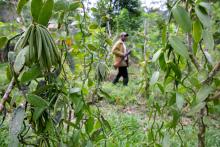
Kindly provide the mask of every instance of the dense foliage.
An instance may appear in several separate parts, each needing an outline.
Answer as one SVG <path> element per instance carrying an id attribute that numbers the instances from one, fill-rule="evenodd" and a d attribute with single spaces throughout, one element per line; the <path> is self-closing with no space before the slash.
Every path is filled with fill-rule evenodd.
<path id="1" fill-rule="evenodd" d="M 220 1 L 192 0 L 168 0 L 166 4 L 167 10 L 142 8 L 140 0 L 99 0 L 92 8 L 86 1 L 50 0 L 20 0 L 8 2 L 16 6 L 18 19 L 11 22 L 0 22 L 0 53 L 1 57 L 0 90 L 1 99 L 0 108 L 1 115 L 0 136 L 0 146 L 17 146 L 21 145 L 42 146 L 197 146 L 201 147 L 208 146 L 219 146 L 219 100 L 220 94 L 219 90 L 220 82 L 218 74 L 220 67 L 220 44 L 219 20 L 220 16 Z M 130 82 L 128 88 L 120 85 L 112 85 L 111 81 L 115 73 L 112 64 L 111 48 L 121 31 L 129 32 L 127 47 L 132 49 L 131 62 L 129 69 Z"/>

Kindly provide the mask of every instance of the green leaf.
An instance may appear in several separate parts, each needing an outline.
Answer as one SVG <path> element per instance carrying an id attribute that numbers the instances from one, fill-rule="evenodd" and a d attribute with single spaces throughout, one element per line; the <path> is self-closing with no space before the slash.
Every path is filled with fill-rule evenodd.
<path id="1" fill-rule="evenodd" d="M 94 45 L 90 44 L 88 44 L 88 48 L 91 50 L 95 51 L 96 49 L 96 47 Z"/>
<path id="2" fill-rule="evenodd" d="M 195 42 L 197 43 L 201 40 L 202 36 L 202 28 L 201 24 L 198 20 L 194 22 L 193 25 L 193 37 Z"/>
<path id="3" fill-rule="evenodd" d="M 77 41 L 81 41 L 82 40 L 82 36 L 83 36 L 81 32 L 79 32 L 74 35 L 74 40 Z"/>
<path id="4" fill-rule="evenodd" d="M 49 106 L 49 103 L 45 100 L 38 96 L 33 94 L 28 94 L 27 97 L 27 101 L 32 105 L 39 108 L 44 108 Z"/>
<path id="5" fill-rule="evenodd" d="M 165 71 L 166 71 L 167 65 L 165 60 L 164 53 L 161 53 L 160 57 L 159 58 L 159 64 L 161 69 Z"/>
<path id="6" fill-rule="evenodd" d="M 70 92 L 70 94 L 79 93 L 81 90 L 81 88 L 74 87 L 76 88 L 70 88 L 69 94 Z"/>
<path id="7" fill-rule="evenodd" d="M 41 10 L 43 6 L 43 0 L 32 0 L 31 3 L 31 13 L 34 21 L 37 22 L 38 22 L 38 20 Z"/>
<path id="8" fill-rule="evenodd" d="M 175 74 L 177 79 L 181 80 L 182 73 L 178 65 L 179 64 L 176 64 L 172 62 L 169 63 L 169 64 L 172 69 L 173 70 Z"/>
<path id="9" fill-rule="evenodd" d="M 203 30 L 203 40 L 205 44 L 205 47 L 210 50 L 212 50 L 214 47 L 214 41 L 213 36 L 211 32 L 207 30 Z"/>
<path id="10" fill-rule="evenodd" d="M 37 121 L 42 114 L 46 109 L 48 107 L 35 107 L 34 109 L 33 116 L 33 120 L 36 121 Z"/>
<path id="11" fill-rule="evenodd" d="M 186 46 L 178 37 L 172 36 L 169 38 L 170 43 L 173 48 L 175 52 L 186 59 L 190 59 L 189 58 L 188 50 Z"/>
<path id="12" fill-rule="evenodd" d="M 25 62 L 25 51 L 23 48 L 18 54 L 16 57 L 15 62 L 13 67 L 14 67 L 15 74 L 16 72 L 18 74 L 24 66 Z"/>
<path id="13" fill-rule="evenodd" d="M 28 71 L 24 72 L 22 76 L 20 82 L 21 80 L 21 84 L 22 83 L 28 82 L 37 78 L 41 75 L 41 71 L 39 66 L 37 65 L 34 66 L 28 69 Z"/>
<path id="14" fill-rule="evenodd" d="M 38 19 L 38 23 L 39 23 L 45 26 L 48 24 L 49 20 L 52 15 L 52 13 L 54 2 L 53 0 L 47 0 L 43 6 L 40 12 L 39 18 Z"/>
<path id="15" fill-rule="evenodd" d="M 178 93 L 176 93 L 176 103 L 179 110 L 181 110 L 183 108 L 184 102 L 184 96 L 182 94 Z"/>
<path id="16" fill-rule="evenodd" d="M 94 123 L 94 118 L 92 117 L 88 117 L 90 118 L 86 120 L 88 121 L 85 122 L 85 128 L 87 133 L 91 133 L 93 129 Z"/>
<path id="17" fill-rule="evenodd" d="M 112 46 L 112 40 L 111 39 L 107 39 L 105 40 L 108 45 L 111 46 Z"/>
<path id="18" fill-rule="evenodd" d="M 165 92 L 164 87 L 161 83 L 157 83 L 157 85 L 161 92 L 164 93 Z"/>
<path id="19" fill-rule="evenodd" d="M 81 4 L 80 1 L 76 1 L 74 2 L 69 5 L 69 11 L 73 11 L 80 7 Z"/>
<path id="20" fill-rule="evenodd" d="M 207 98 L 210 93 L 211 95 L 211 93 L 213 89 L 212 90 L 211 86 L 205 85 L 203 85 L 199 90 L 196 96 L 196 98 L 198 102 L 202 102 Z"/>
<path id="21" fill-rule="evenodd" d="M 17 7 L 17 13 L 20 14 L 23 8 L 29 0 L 19 0 Z"/>
<path id="22" fill-rule="evenodd" d="M 98 24 L 94 23 L 90 25 L 89 28 L 90 29 L 97 29 L 98 28 Z"/>
<path id="23" fill-rule="evenodd" d="M 23 107 L 20 106 L 14 110 L 12 116 L 12 118 L 9 125 L 9 139 L 10 137 L 9 147 L 18 147 L 19 145 L 19 143 L 18 136 L 20 132 L 23 125 L 24 118 L 25 114 L 25 111 Z"/>
<path id="24" fill-rule="evenodd" d="M 193 116 L 194 114 L 198 112 L 203 108 L 204 108 L 206 104 L 207 103 L 204 102 L 200 103 L 193 107 L 187 115 L 189 116 Z"/>
<path id="25" fill-rule="evenodd" d="M 173 119 L 174 120 L 172 120 L 170 128 L 175 128 L 177 125 L 180 117 L 180 113 L 178 111 L 174 110 L 172 111 Z"/>
<path id="26" fill-rule="evenodd" d="M 52 9 L 56 12 L 60 11 L 64 11 L 68 9 L 68 2 L 63 0 L 59 0 L 57 1 L 56 1 L 54 5 L 54 9 Z"/>
<path id="27" fill-rule="evenodd" d="M 204 51 L 204 53 L 208 61 L 211 65 L 214 65 L 213 59 L 211 55 L 210 55 L 208 51 Z"/>
<path id="28" fill-rule="evenodd" d="M 189 13 L 182 7 L 181 6 L 177 6 L 172 9 L 172 13 L 176 21 L 182 28 L 185 32 L 190 32 L 192 28 L 192 25 Z"/>
<path id="29" fill-rule="evenodd" d="M 92 6 L 91 11 L 95 13 L 98 12 L 98 9 L 94 7 L 93 8 Z"/>
<path id="30" fill-rule="evenodd" d="M 150 80 L 150 85 L 155 85 L 153 84 L 157 83 L 159 76 L 159 71 L 155 71 L 152 76 Z"/>
<path id="31" fill-rule="evenodd" d="M 163 49 L 160 49 L 153 55 L 152 62 L 156 62 L 156 60 L 160 57 L 162 50 Z"/>
<path id="32" fill-rule="evenodd" d="M 102 129 L 99 129 L 94 132 L 93 133 L 91 136 L 91 140 L 94 141 L 98 141 L 104 138 L 101 134 L 102 133 Z"/>
<path id="33" fill-rule="evenodd" d="M 206 10 L 208 13 L 211 9 L 211 4 L 206 2 L 200 2 L 199 5 L 200 6 L 206 9 Z"/>
<path id="34" fill-rule="evenodd" d="M 202 10 L 202 8 L 198 6 L 196 6 L 195 11 L 199 19 L 205 27 L 211 27 L 211 19 L 208 15 L 208 14 L 203 11 L 205 10 Z"/>
<path id="35" fill-rule="evenodd" d="M 111 127 L 108 121 L 102 116 L 101 115 L 101 119 L 104 125 L 108 130 L 109 131 L 111 131 Z"/>
<path id="36" fill-rule="evenodd" d="M 3 36 L 1 37 L 0 38 L 0 49 L 4 48 L 4 47 L 6 44 L 8 40 L 7 37 Z"/>

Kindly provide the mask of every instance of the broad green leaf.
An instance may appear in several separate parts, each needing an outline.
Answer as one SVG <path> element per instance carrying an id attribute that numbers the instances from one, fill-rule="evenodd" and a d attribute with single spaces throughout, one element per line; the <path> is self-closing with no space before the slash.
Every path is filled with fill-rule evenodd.
<path id="1" fill-rule="evenodd" d="M 33 120 L 36 121 L 37 121 L 42 114 L 46 109 L 48 107 L 35 107 L 34 109 L 33 116 Z"/>
<path id="2" fill-rule="evenodd" d="M 188 50 L 186 46 L 178 37 L 173 36 L 172 35 L 169 39 L 171 45 L 176 53 L 183 57 L 187 59 L 189 59 L 189 55 Z"/>
<path id="3" fill-rule="evenodd" d="M 160 57 L 159 58 L 159 64 L 161 69 L 165 71 L 166 71 L 167 65 L 165 60 L 164 53 L 161 53 Z"/>
<path id="4" fill-rule="evenodd" d="M 38 22 L 38 20 L 41 10 L 43 6 L 43 0 L 32 0 L 31 3 L 31 13 L 34 21 L 37 22 Z"/>
<path id="5" fill-rule="evenodd" d="M 97 29 L 98 28 L 98 24 L 94 23 L 90 25 L 89 28 L 90 29 Z"/>
<path id="6" fill-rule="evenodd" d="M 12 115 L 12 119 L 10 120 L 9 129 L 9 137 L 10 141 L 9 143 L 9 147 L 18 147 L 19 145 L 19 143 L 18 136 L 20 132 L 23 125 L 24 118 L 25 114 L 25 111 L 23 107 L 20 106 L 14 110 Z"/>
<path id="7" fill-rule="evenodd" d="M 172 62 L 171 62 L 169 63 L 168 63 L 174 72 L 177 77 L 177 79 L 181 80 L 182 73 L 178 65 Z"/>
<path id="8" fill-rule="evenodd" d="M 44 108 L 49 106 L 49 103 L 45 100 L 38 96 L 33 94 L 28 94 L 27 97 L 27 101 L 32 105 L 39 108 Z"/>
<path id="9" fill-rule="evenodd" d="M 207 15 L 209 14 L 207 14 L 203 11 L 201 10 L 202 8 L 198 6 L 196 6 L 195 11 L 199 19 L 205 27 L 211 27 L 211 18 Z"/>
<path id="10" fill-rule="evenodd" d="M 204 53 L 208 61 L 211 65 L 214 65 L 213 59 L 211 55 L 210 55 L 208 51 L 204 51 Z"/>
<path id="11" fill-rule="evenodd" d="M 23 8 L 29 0 L 19 0 L 17 7 L 17 13 L 20 14 Z"/>
<path id="12" fill-rule="evenodd" d="M 45 26 L 48 24 L 49 20 L 52 15 L 52 13 L 54 2 L 53 0 L 47 0 L 43 6 L 40 12 L 39 18 L 38 19 L 38 23 L 39 23 Z"/>
<path id="13" fill-rule="evenodd" d="M 105 40 L 108 45 L 111 46 L 112 46 L 112 40 L 111 39 L 107 39 Z"/>
<path id="14" fill-rule="evenodd" d="M 214 41 L 213 36 L 211 32 L 207 30 L 203 30 L 203 40 L 205 44 L 205 47 L 210 50 L 212 50 L 214 47 Z"/>
<path id="15" fill-rule="evenodd" d="M 81 41 L 82 40 L 82 36 L 83 36 L 81 32 L 79 32 L 74 35 L 74 40 L 77 41 Z"/>
<path id="16" fill-rule="evenodd" d="M 85 128 L 87 133 L 91 133 L 93 129 L 94 123 L 94 118 L 92 117 L 88 117 L 90 118 L 86 120 L 88 121 L 85 122 Z"/>
<path id="17" fill-rule="evenodd" d="M 154 134 L 153 130 L 149 130 L 147 135 L 148 137 L 148 141 L 150 142 L 154 140 Z"/>
<path id="18" fill-rule="evenodd" d="M 79 93 L 81 90 L 81 88 L 74 87 L 76 88 L 70 88 L 69 94 L 70 92 L 70 94 Z"/>
<path id="19" fill-rule="evenodd" d="M 55 129 L 57 128 L 54 127 L 53 120 L 50 118 L 49 118 L 46 123 L 46 129 L 50 135 L 51 136 L 55 136 Z"/>
<path id="20" fill-rule="evenodd" d="M 75 112 L 76 114 L 81 112 L 82 109 L 84 105 L 84 103 L 81 96 L 77 94 L 76 94 L 78 90 L 76 89 L 72 91 L 70 96 L 71 100 L 74 104 Z"/>
<path id="21" fill-rule="evenodd" d="M 184 102 L 184 96 L 182 94 L 178 93 L 176 93 L 176 103 L 179 110 L 181 110 L 183 108 Z"/>
<path id="22" fill-rule="evenodd" d="M 199 43 L 195 42 L 193 44 L 193 54 L 196 55 L 198 50 L 198 47 Z"/>
<path id="23" fill-rule="evenodd" d="M 155 85 L 153 84 L 157 83 L 159 76 L 159 71 L 155 71 L 152 76 L 150 80 L 150 85 Z"/>
<path id="24" fill-rule="evenodd" d="M 196 96 L 196 98 L 198 102 L 202 102 L 207 98 L 210 93 L 211 95 L 211 93 L 213 89 L 212 90 L 211 86 L 205 85 L 203 85 L 199 90 Z"/>
<path id="25" fill-rule="evenodd" d="M 201 24 L 198 20 L 194 22 L 193 25 L 193 37 L 195 42 L 197 43 L 201 40 L 202 36 L 202 28 Z"/>
<path id="26" fill-rule="evenodd" d="M 16 53 L 12 51 L 9 51 L 8 54 L 8 59 L 9 63 L 13 63 L 15 61 L 16 57 Z"/>
<path id="27" fill-rule="evenodd" d="M 87 45 L 89 49 L 95 51 L 96 49 L 97 48 L 93 45 L 91 44 L 89 44 Z"/>
<path id="28" fill-rule="evenodd" d="M 22 76 L 20 82 L 21 80 L 21 84 L 22 83 L 28 82 L 37 78 L 41 75 L 41 71 L 39 66 L 37 65 L 34 66 L 28 69 L 28 71 L 24 72 Z"/>
<path id="29" fill-rule="evenodd" d="M 59 0 L 55 2 L 54 5 L 54 9 L 53 9 L 55 12 L 60 11 L 66 11 L 68 8 L 68 4 L 70 4 L 66 1 L 62 0 Z"/>
<path id="30" fill-rule="evenodd" d="M 178 123 L 180 117 L 180 113 L 178 111 L 174 110 L 172 111 L 173 119 L 174 120 L 172 120 L 170 128 L 175 128 Z"/>
<path id="31" fill-rule="evenodd" d="M 80 7 L 81 4 L 80 1 L 76 1 L 74 2 L 69 5 L 69 11 L 73 11 Z"/>
<path id="32" fill-rule="evenodd" d="M 94 7 L 93 8 L 92 6 L 91 11 L 94 13 L 98 12 L 98 9 Z"/>
<path id="33" fill-rule="evenodd" d="M 177 6 L 172 9 L 172 13 L 176 21 L 182 28 L 185 32 L 190 32 L 192 28 L 192 25 L 189 13 L 182 7 L 181 6 Z"/>
<path id="34" fill-rule="evenodd" d="M 93 141 L 97 141 L 105 137 L 102 137 L 101 132 L 102 134 L 102 129 L 97 129 L 99 130 L 94 131 L 92 135 L 91 136 L 91 140 Z"/>
<path id="35" fill-rule="evenodd" d="M 200 111 L 201 109 L 205 107 L 206 103 L 204 102 L 202 102 L 193 107 L 187 115 L 192 116 L 196 113 Z"/>
<path id="36" fill-rule="evenodd" d="M 111 131 L 111 127 L 108 121 L 102 116 L 101 115 L 101 119 L 104 125 L 108 130 L 106 131 Z"/>
<path id="37" fill-rule="evenodd" d="M 6 44 L 8 40 L 7 37 L 3 36 L 1 37 L 0 38 L 0 49 L 1 51 L 2 47 L 3 49 Z"/>
<path id="38" fill-rule="evenodd" d="M 87 82 L 87 86 L 90 87 L 92 87 L 94 84 L 93 80 L 90 78 L 88 78 Z"/>
<path id="39" fill-rule="evenodd" d="M 15 62 L 13 67 L 14 67 L 15 74 L 16 72 L 18 74 L 24 66 L 25 62 L 25 51 L 23 48 L 18 54 L 16 57 Z"/>
<path id="40" fill-rule="evenodd" d="M 162 50 L 163 49 L 160 49 L 153 55 L 152 62 L 156 62 L 159 57 L 160 57 Z"/>
<path id="41" fill-rule="evenodd" d="M 164 93 L 165 92 L 164 87 L 161 83 L 157 83 L 157 85 L 161 92 Z"/>
<path id="42" fill-rule="evenodd" d="M 206 2 L 200 2 L 199 5 L 200 6 L 206 9 L 206 10 L 208 13 L 211 9 L 211 4 Z"/>

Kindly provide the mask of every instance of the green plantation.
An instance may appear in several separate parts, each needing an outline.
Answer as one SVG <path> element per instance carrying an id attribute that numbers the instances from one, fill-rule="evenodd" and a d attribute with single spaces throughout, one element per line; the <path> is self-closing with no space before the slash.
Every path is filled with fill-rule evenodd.
<path id="1" fill-rule="evenodd" d="M 156 1 L 138 0 L 8 0 L 0 0 L 0 147 L 21 147 L 94 147 L 143 147 L 216 147 L 220 146 L 220 28 L 220 2 L 216 0 L 160 0 Z"/>

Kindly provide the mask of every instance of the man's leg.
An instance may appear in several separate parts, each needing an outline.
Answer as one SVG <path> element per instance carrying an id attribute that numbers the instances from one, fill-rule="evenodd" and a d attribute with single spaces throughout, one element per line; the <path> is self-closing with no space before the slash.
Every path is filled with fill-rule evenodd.
<path id="1" fill-rule="evenodd" d="M 115 84 L 117 83 L 122 75 L 121 74 L 121 67 L 119 67 L 118 70 L 118 72 L 115 78 L 112 83 Z"/>
<path id="2" fill-rule="evenodd" d="M 127 67 L 123 67 L 122 71 L 123 69 L 122 73 L 123 79 L 123 85 L 126 86 L 128 85 L 129 77 L 128 79 L 128 74 Z"/>

